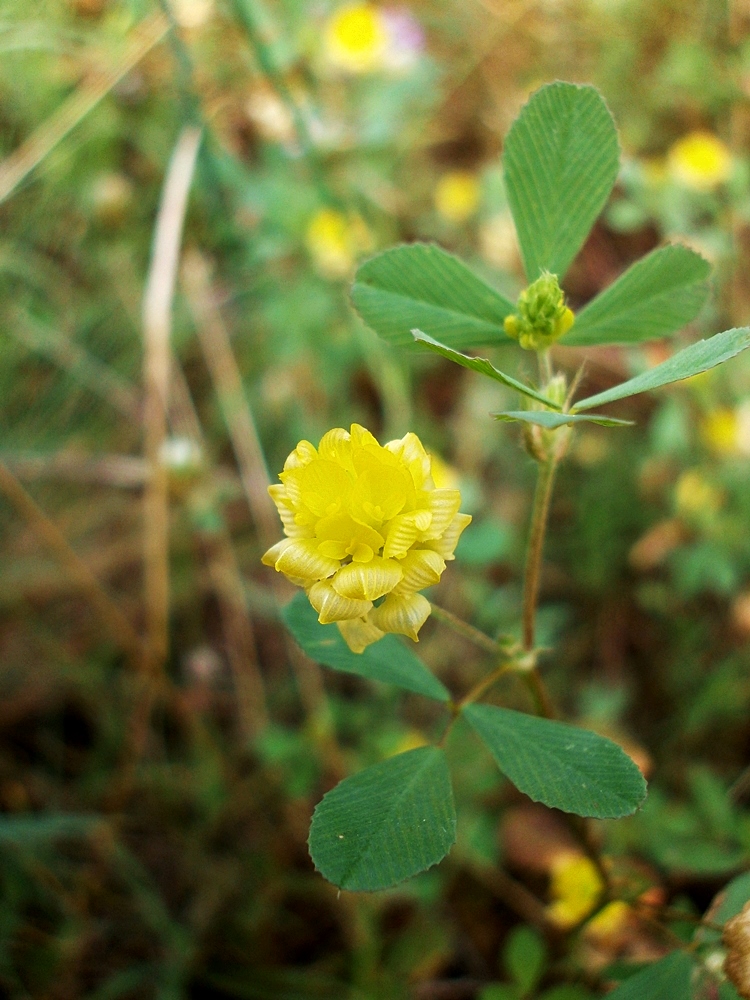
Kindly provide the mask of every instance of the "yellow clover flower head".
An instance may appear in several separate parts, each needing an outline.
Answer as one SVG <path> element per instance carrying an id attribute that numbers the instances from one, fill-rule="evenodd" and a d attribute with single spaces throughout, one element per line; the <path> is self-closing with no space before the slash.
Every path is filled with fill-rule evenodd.
<path id="1" fill-rule="evenodd" d="M 436 488 L 431 473 L 431 459 L 413 432 L 382 447 L 368 430 L 353 423 L 350 432 L 337 427 L 324 434 L 317 448 L 303 439 L 286 461 L 279 483 L 268 488 L 279 512 L 286 536 L 263 555 L 263 562 L 283 573 L 291 582 L 304 588 L 322 624 L 336 622 L 348 646 L 358 653 L 387 633 L 401 633 L 418 642 L 418 632 L 430 613 L 430 604 L 419 591 L 438 582 L 464 528 L 471 522 L 471 516 L 459 512 L 461 498 L 458 489 Z"/>
<path id="2" fill-rule="evenodd" d="M 593 912 L 600 900 L 604 889 L 604 884 L 602 878 L 593 862 L 586 855 L 570 852 L 563 853 L 557 858 L 551 871 L 550 894 L 552 901 L 547 908 L 548 915 L 559 927 L 567 929 L 575 926 Z"/>
<path id="3" fill-rule="evenodd" d="M 711 133 L 704 131 L 694 131 L 675 142 L 668 153 L 668 163 L 673 176 L 680 183 L 686 187 L 697 191 L 710 192 L 728 180 L 732 167 L 732 159 L 730 151 L 724 143 Z"/>
<path id="4" fill-rule="evenodd" d="M 377 7 L 370 3 L 365 2 L 347 5 L 337 10 L 327 22 L 324 32 L 324 40 L 326 56 L 331 65 L 345 72 L 355 74 L 371 72 L 382 67 L 386 58 L 389 38 L 386 22 Z"/>
<path id="5" fill-rule="evenodd" d="M 348 216 L 338 210 L 330 208 L 322 208 L 316 212 L 309 222 L 305 237 L 305 241 L 315 269 L 324 277 L 336 280 L 348 276 L 354 267 L 357 257 L 362 253 L 372 249 L 373 244 L 370 231 L 360 217 L 355 215 Z"/>
<path id="6" fill-rule="evenodd" d="M 479 205 L 480 195 L 480 186 L 476 175 L 470 172 L 457 170 L 448 172 L 441 177 L 435 189 L 434 196 L 434 201 L 437 212 L 450 223 L 459 224 L 466 221 L 475 214 Z"/>
<path id="7" fill-rule="evenodd" d="M 545 349 L 570 329 L 574 322 L 574 313 L 566 306 L 564 294 L 559 285 L 557 276 L 544 271 L 541 276 L 524 290 L 519 296 L 516 313 L 505 317 L 504 328 L 508 336 L 518 340 L 521 348 L 539 351 Z"/>

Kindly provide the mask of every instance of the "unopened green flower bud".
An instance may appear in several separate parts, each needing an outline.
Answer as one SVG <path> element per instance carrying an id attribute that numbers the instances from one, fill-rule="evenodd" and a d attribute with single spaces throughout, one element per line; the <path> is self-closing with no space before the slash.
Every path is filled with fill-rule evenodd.
<path id="1" fill-rule="evenodd" d="M 525 289 L 518 298 L 517 312 L 505 318 L 504 323 L 505 332 L 511 337 L 518 340 L 521 348 L 540 351 L 548 347 L 571 328 L 574 322 L 574 315 L 571 309 L 566 306 L 564 294 L 559 285 L 556 275 L 545 272 L 539 278 Z"/>

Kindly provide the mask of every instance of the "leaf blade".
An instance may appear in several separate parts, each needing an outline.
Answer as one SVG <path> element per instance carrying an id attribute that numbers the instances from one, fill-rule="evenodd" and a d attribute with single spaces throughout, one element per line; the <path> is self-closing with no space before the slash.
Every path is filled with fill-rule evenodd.
<path id="1" fill-rule="evenodd" d="M 517 787 L 534 801 L 578 815 L 599 818 L 618 818 L 633 813 L 646 795 L 646 784 L 636 765 L 618 745 L 599 735 L 556 720 L 545 719 L 492 705 L 472 704 L 463 709 L 466 719 L 487 747 L 501 770 Z"/>
<path id="2" fill-rule="evenodd" d="M 544 86 L 533 94 L 511 127 L 506 138 L 503 156 L 508 199 L 515 223 L 528 282 L 533 282 L 544 269 L 556 274 L 561 281 L 605 204 L 615 182 L 619 164 L 619 146 L 615 125 L 602 97 L 594 87 L 559 82 Z"/>
<path id="3" fill-rule="evenodd" d="M 414 340 L 424 345 L 434 352 L 468 369 L 489 377 L 509 387 L 514 389 L 522 394 L 555 410 L 560 410 L 561 406 L 542 395 L 518 380 L 496 369 L 487 359 L 468 356 L 439 342 L 419 329 L 413 329 L 411 333 Z"/>
<path id="4" fill-rule="evenodd" d="M 414 654 L 394 635 L 386 635 L 360 654 L 353 653 L 348 647 L 335 624 L 321 625 L 305 594 L 300 592 L 282 609 L 282 617 L 287 627 L 304 652 L 315 661 L 335 670 L 390 684 L 444 703 L 450 701 L 450 693 L 418 657 Z"/>
<path id="5" fill-rule="evenodd" d="M 541 426 L 547 429 L 555 429 L 562 426 L 585 422 L 593 423 L 603 426 L 634 426 L 634 421 L 604 416 L 528 410 L 529 411 L 505 411 L 493 414 L 496 419 L 507 421 L 515 421 L 524 422 Z"/>
<path id="6" fill-rule="evenodd" d="M 309 835 L 309 850 L 316 868 L 324 877 L 340 888 L 352 891 L 374 891 L 392 886 L 436 864 L 445 857 L 456 839 L 456 815 L 446 757 L 441 748 L 430 746 L 415 749 L 388 759 L 344 780 L 325 796 L 315 809 Z"/>
<path id="7" fill-rule="evenodd" d="M 693 344 L 678 352 L 666 361 L 619 385 L 576 403 L 573 408 L 573 413 L 585 410 L 685 379 L 710 369 L 735 356 L 750 346 L 750 326 L 728 330 Z"/>
<path id="8" fill-rule="evenodd" d="M 691 993 L 691 977 L 693 962 L 690 956 L 684 952 L 676 951 L 648 966 L 620 985 L 608 995 L 613 1000 L 689 1000 Z"/>
<path id="9" fill-rule="evenodd" d="M 364 322 L 386 341 L 399 346 L 412 345 L 411 328 L 418 327 L 452 346 L 467 347 L 508 342 L 502 322 L 515 308 L 511 302 L 476 276 L 462 261 L 433 244 L 416 244 L 396 246 L 368 260 L 358 269 L 351 292 L 352 302 Z"/>
<path id="10" fill-rule="evenodd" d="M 673 334 L 695 318 L 708 297 L 710 266 L 700 255 L 684 246 L 674 245 L 656 249 L 633 265 L 588 304 L 576 317 L 575 324 L 563 340 L 564 346 L 589 346 L 614 343 L 627 344 L 662 338 Z"/>

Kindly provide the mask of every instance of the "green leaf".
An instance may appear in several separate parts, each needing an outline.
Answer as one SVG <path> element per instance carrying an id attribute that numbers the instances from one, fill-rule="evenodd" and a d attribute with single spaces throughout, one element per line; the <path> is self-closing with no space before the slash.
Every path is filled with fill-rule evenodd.
<path id="1" fill-rule="evenodd" d="M 310 658 L 335 670 L 395 685 L 403 689 L 444 702 L 450 701 L 450 693 L 417 656 L 407 649 L 395 635 L 386 635 L 360 654 L 354 653 L 349 649 L 335 624 L 321 625 L 305 594 L 299 593 L 282 611 L 283 620 L 299 645 Z"/>
<path id="2" fill-rule="evenodd" d="M 557 82 L 543 87 L 534 93 L 521 111 L 506 137 L 503 158 L 508 199 L 516 226 L 528 282 L 536 280 L 544 269 L 556 274 L 561 281 L 605 204 L 615 182 L 619 164 L 619 147 L 615 125 L 602 97 L 594 87 Z"/>
<path id="3" fill-rule="evenodd" d="M 318 871 L 336 886 L 353 891 L 373 891 L 390 887 L 442 861 L 456 840 L 456 816 L 446 757 L 442 749 L 429 745 L 390 758 L 344 780 L 325 796 L 315 809 L 309 837 L 310 854 Z"/>
<path id="4" fill-rule="evenodd" d="M 744 906 L 750 899 L 750 872 L 745 872 L 730 881 L 715 897 L 706 915 L 713 924 L 723 924 L 740 912 Z M 694 937 L 703 944 L 711 943 L 716 945 L 719 941 L 722 935 L 711 927 L 699 926 L 696 930 Z"/>
<path id="5" fill-rule="evenodd" d="M 561 426 L 584 422 L 594 423 L 604 426 L 632 426 L 635 422 L 612 417 L 591 415 L 580 415 L 568 413 L 559 413 L 548 411 L 508 411 L 492 414 L 496 419 L 506 421 L 519 421 L 537 425 L 549 429 L 555 429 Z"/>
<path id="6" fill-rule="evenodd" d="M 40 813 L 31 816 L 5 817 L 0 818 L 0 843 L 13 843 L 26 845 L 34 841 L 54 839 L 60 837 L 80 837 L 89 833 L 101 823 L 99 817 L 76 814 L 50 814 Z"/>
<path id="7" fill-rule="evenodd" d="M 494 379 L 532 399 L 556 410 L 560 410 L 562 406 L 553 402 L 523 383 L 497 369 L 486 359 L 467 356 L 439 342 L 419 329 L 413 329 L 411 333 L 414 340 L 423 344 L 436 353 L 464 367 Z"/>
<path id="8" fill-rule="evenodd" d="M 616 743 L 595 733 L 568 724 L 486 704 L 471 704 L 464 709 L 464 714 L 472 727 L 488 748 L 503 773 L 523 792 L 533 800 L 577 815 L 600 818 L 618 818 L 634 812 L 646 795 L 646 783 L 634 762 Z"/>
<path id="9" fill-rule="evenodd" d="M 676 245 L 656 249 L 636 263 L 588 304 L 576 317 L 574 325 L 562 342 L 566 346 L 586 346 L 614 343 L 627 344 L 662 338 L 673 334 L 695 318 L 705 302 L 709 292 L 708 278 L 711 266 L 700 255 L 683 246 Z"/>
<path id="10" fill-rule="evenodd" d="M 477 1000 L 522 1000 L 518 990 L 514 985 L 503 983 L 494 983 L 488 985 L 482 989 L 478 996 Z"/>
<path id="11" fill-rule="evenodd" d="M 693 963 L 689 955 L 680 951 L 676 951 L 649 966 L 627 980 L 608 995 L 608 1000 L 691 1000 L 691 978 Z"/>
<path id="12" fill-rule="evenodd" d="M 545 945 L 539 934 L 529 927 L 522 925 L 513 930 L 509 936 L 503 953 L 505 968 L 517 985 L 522 996 L 531 993 L 537 986 L 544 972 L 547 957 Z"/>
<path id="13" fill-rule="evenodd" d="M 685 379 L 714 367 L 735 356 L 750 346 L 750 327 L 743 327 L 728 330 L 696 343 L 680 351 L 664 362 L 633 378 L 610 389 L 576 403 L 574 407 L 575 411 L 585 410 Z"/>
<path id="14" fill-rule="evenodd" d="M 365 262 L 357 272 L 351 294 L 353 303 L 363 320 L 384 339 L 396 345 L 413 345 L 411 331 L 415 326 L 451 345 L 465 348 L 510 341 L 503 329 L 503 320 L 516 306 L 480 279 L 458 259 L 435 245 L 410 244 L 395 247 Z"/>

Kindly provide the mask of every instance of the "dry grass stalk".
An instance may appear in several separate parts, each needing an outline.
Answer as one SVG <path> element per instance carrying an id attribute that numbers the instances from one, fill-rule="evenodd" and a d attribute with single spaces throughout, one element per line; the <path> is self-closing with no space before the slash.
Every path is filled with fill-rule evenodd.
<path id="1" fill-rule="evenodd" d="M 244 490 L 261 544 L 265 548 L 277 540 L 280 533 L 278 517 L 267 491 L 270 478 L 250 407 L 245 396 L 241 375 L 230 340 L 212 289 L 210 264 L 200 252 L 193 250 L 186 253 L 182 271 L 182 279 L 187 300 L 195 321 L 199 340 L 214 386 L 235 453 Z M 286 639 L 287 651 L 306 712 L 313 717 L 327 716 L 325 693 L 320 669 L 300 652 L 294 643 Z M 290 590 L 281 577 L 273 580 L 273 589 L 279 605 L 288 601 Z"/>
<path id="2" fill-rule="evenodd" d="M 53 149 L 165 35 L 169 29 L 169 20 L 162 14 L 156 14 L 146 18 L 135 28 L 121 57 L 111 67 L 82 83 L 38 129 L 17 149 L 0 164 L 0 202 L 4 201 L 18 185 Z"/>
<path id="3" fill-rule="evenodd" d="M 229 335 L 214 297 L 209 263 L 199 251 L 191 250 L 185 254 L 182 272 L 183 283 L 190 308 L 195 320 L 199 341 L 210 373 L 232 444 L 249 507 L 262 545 L 267 547 L 277 540 L 279 529 L 278 517 L 267 491 L 270 478 L 250 407 L 245 395 L 240 371 L 231 344 Z"/>
<path id="4" fill-rule="evenodd" d="M 142 656 L 142 643 L 134 628 L 120 610 L 114 599 L 110 596 L 93 573 L 68 542 L 56 525 L 52 522 L 6 466 L 0 461 L 0 490 L 30 526 L 39 539 L 47 545 L 67 571 L 71 579 L 86 596 L 101 618 L 111 636 L 127 654 L 134 666 L 140 664 Z"/>
<path id="5" fill-rule="evenodd" d="M 206 541 L 204 546 L 212 588 L 218 600 L 227 655 L 234 680 L 238 703 L 240 726 L 244 736 L 254 736 L 267 726 L 269 721 L 263 681 L 259 666 L 254 632 L 246 603 L 241 575 L 231 540 L 226 532 L 221 532 Z"/>
<path id="6" fill-rule="evenodd" d="M 173 153 L 165 180 L 155 229 L 151 260 L 143 302 L 144 359 L 144 451 L 150 474 L 144 496 L 144 557 L 147 649 L 149 674 L 162 669 L 168 653 L 169 577 L 169 507 L 167 470 L 161 458 L 166 433 L 169 402 L 171 310 L 175 287 L 180 246 L 189 192 L 201 139 L 201 130 L 188 125 L 181 133 Z"/>

